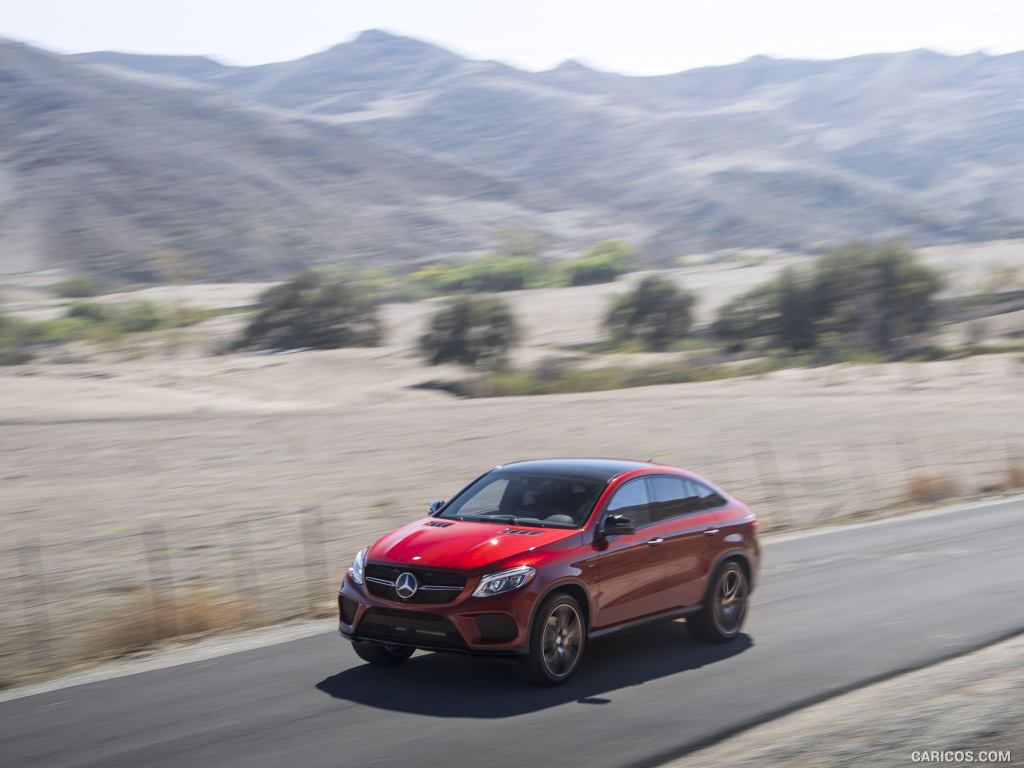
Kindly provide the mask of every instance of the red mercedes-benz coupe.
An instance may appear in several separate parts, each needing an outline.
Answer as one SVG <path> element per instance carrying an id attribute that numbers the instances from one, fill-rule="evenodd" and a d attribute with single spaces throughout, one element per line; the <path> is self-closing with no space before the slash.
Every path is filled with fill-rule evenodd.
<path id="1" fill-rule="evenodd" d="M 357 554 L 339 592 L 340 633 L 351 640 L 358 656 L 373 664 L 399 664 L 421 649 L 516 657 L 523 676 L 539 684 L 561 684 L 575 672 L 589 639 L 644 623 L 683 617 L 697 637 L 712 642 L 726 642 L 740 634 L 759 564 L 756 516 L 741 502 L 703 478 L 681 469 L 645 462 L 593 459 L 555 459 L 518 462 L 500 466 L 482 475 L 448 501 L 431 503 L 428 517 L 399 528 Z"/>

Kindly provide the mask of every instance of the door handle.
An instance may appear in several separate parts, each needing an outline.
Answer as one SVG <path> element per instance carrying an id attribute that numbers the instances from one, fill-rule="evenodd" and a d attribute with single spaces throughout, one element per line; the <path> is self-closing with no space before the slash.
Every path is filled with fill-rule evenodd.
<path id="1" fill-rule="evenodd" d="M 648 540 L 647 543 L 649 545 L 656 545 L 660 544 L 664 542 L 664 538 L 653 538 L 655 539 Z"/>
<path id="2" fill-rule="evenodd" d="M 709 528 L 704 530 L 704 534 L 710 536 L 718 534 L 721 530 L 717 528 Z"/>

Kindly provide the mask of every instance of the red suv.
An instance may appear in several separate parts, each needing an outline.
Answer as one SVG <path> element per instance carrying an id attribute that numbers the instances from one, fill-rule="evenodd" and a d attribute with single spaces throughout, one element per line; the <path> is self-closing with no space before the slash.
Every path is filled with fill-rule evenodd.
<path id="1" fill-rule="evenodd" d="M 399 664 L 421 649 L 516 657 L 524 677 L 541 684 L 559 684 L 576 670 L 588 640 L 642 623 L 685 617 L 697 637 L 714 642 L 728 641 L 740 634 L 759 563 L 755 516 L 743 503 L 691 472 L 651 463 L 590 458 L 512 462 L 483 474 L 447 502 L 432 502 L 427 517 L 393 531 L 357 554 L 339 592 L 340 633 L 351 640 L 358 656 L 374 664 Z"/>

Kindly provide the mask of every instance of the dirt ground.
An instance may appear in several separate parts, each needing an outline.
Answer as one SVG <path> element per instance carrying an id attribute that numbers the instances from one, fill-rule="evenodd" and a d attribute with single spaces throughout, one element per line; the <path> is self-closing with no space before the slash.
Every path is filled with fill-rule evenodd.
<path id="1" fill-rule="evenodd" d="M 1009 468 L 1024 459 L 1024 364 L 1014 355 L 976 357 L 953 362 L 851 366 L 781 371 L 767 376 L 606 392 L 535 397 L 463 400 L 415 386 L 457 372 L 424 367 L 410 348 L 432 306 L 428 302 L 387 306 L 388 347 L 269 356 L 206 354 L 238 329 L 239 315 L 226 315 L 183 331 L 186 343 L 160 335 L 137 349 L 80 354 L 73 363 L 0 367 L 0 667 L 47 663 L 75 654 L 71 639 L 53 640 L 48 628 L 59 622 L 95 620 L 154 583 L 167 590 L 200 583 L 259 604 L 262 620 L 304 613 L 336 582 L 353 552 L 393 525 L 422 515 L 429 500 L 448 497 L 485 468 L 524 457 L 587 455 L 650 458 L 695 469 L 754 505 L 768 530 L 836 522 L 908 509 L 907 485 L 921 473 L 939 473 L 954 483 L 949 494 L 964 498 L 992 492 L 1006 482 Z M 525 355 L 543 356 L 564 345 L 597 339 L 607 297 L 625 286 L 532 290 L 509 295 L 529 331 Z M 763 279 L 775 265 L 744 267 L 705 266 L 675 272 L 714 304 Z M 184 298 L 213 307 L 247 304 L 262 286 L 249 285 L 219 292 L 212 286 L 161 289 L 160 300 Z M 19 312 L 32 313 L 31 285 L 19 294 Z M 1024 246 L 1010 244 L 992 258 L 1024 254 Z M 48 299 L 38 299 L 37 311 L 53 309 Z"/>
<path id="2" fill-rule="evenodd" d="M 710 765 L 752 768 L 763 766 L 833 768 L 868 765 L 878 768 L 897 768 L 923 762 L 914 758 L 914 752 L 951 751 L 954 758 L 941 764 L 955 766 L 980 764 L 979 751 L 1010 751 L 1011 760 L 985 761 L 985 765 L 1004 766 L 1016 765 L 1024 754 L 1024 635 L 973 653 L 832 699 L 746 731 L 734 737 L 670 763 L 666 768 L 697 768 Z M 956 751 L 972 750 L 976 759 L 956 759 Z"/>

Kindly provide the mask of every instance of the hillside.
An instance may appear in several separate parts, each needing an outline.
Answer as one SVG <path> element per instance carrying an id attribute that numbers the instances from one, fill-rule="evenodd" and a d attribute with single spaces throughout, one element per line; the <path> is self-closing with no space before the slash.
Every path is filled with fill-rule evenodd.
<path id="1" fill-rule="evenodd" d="M 367 137 L 348 128 L 241 104 L 228 95 L 184 81 L 120 75 L 15 43 L 0 42 L 0 273 L 58 267 L 132 281 L 156 278 L 152 253 L 173 248 L 184 254 L 190 276 L 203 280 L 274 277 L 312 263 L 345 261 L 376 264 L 403 263 L 438 255 L 471 253 L 493 247 L 501 230 L 510 227 L 546 233 L 552 243 L 582 243 L 601 231 L 600 222 L 577 205 L 567 217 L 553 197 L 425 153 L 421 150 Z M 200 71 L 203 59 L 190 67 L 171 57 L 162 63 L 180 75 Z"/>
<path id="2" fill-rule="evenodd" d="M 1024 235 L 1024 54 L 954 56 L 922 51 L 826 61 L 789 61 L 758 57 L 738 64 L 654 77 L 630 77 L 600 72 L 572 60 L 544 73 L 525 72 L 496 62 L 474 61 L 420 41 L 371 30 L 344 44 L 295 61 L 251 67 L 226 66 L 208 58 L 101 53 L 62 57 L 15 43 L 0 44 L 0 273 L 59 267 L 133 281 L 154 278 L 153 251 L 182 251 L 192 274 L 201 279 L 267 279 L 315 262 L 402 265 L 439 258 L 460 258 L 494 248 L 508 228 L 539 234 L 552 255 L 567 253 L 614 235 L 636 242 L 651 262 L 671 263 L 683 252 L 737 246 L 806 247 L 858 238 L 903 237 L 915 245 Z"/>
<path id="3" fill-rule="evenodd" d="M 524 72 L 499 63 L 468 60 L 431 44 L 370 30 L 347 43 L 295 61 L 245 68 L 186 58 L 85 54 L 88 60 L 198 80 L 249 101 L 330 118 L 376 138 L 389 138 L 560 196 L 565 204 L 612 209 L 625 222 L 639 221 L 651 227 L 648 251 L 668 258 L 680 249 L 745 245 L 800 245 L 860 237 L 901 236 L 918 243 L 1015 236 L 1024 232 L 1024 104 L 1024 54 L 948 56 L 928 51 L 870 55 L 830 61 L 795 61 L 756 57 L 735 65 L 699 69 L 658 77 L 629 77 L 597 71 L 571 61 L 545 73 Z"/>

